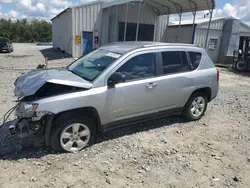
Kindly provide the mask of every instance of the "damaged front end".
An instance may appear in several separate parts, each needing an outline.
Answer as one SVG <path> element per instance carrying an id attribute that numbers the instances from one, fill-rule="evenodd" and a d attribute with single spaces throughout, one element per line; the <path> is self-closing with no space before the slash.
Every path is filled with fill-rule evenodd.
<path id="1" fill-rule="evenodd" d="M 53 114 L 49 112 L 37 112 L 36 109 L 37 109 L 39 104 L 31 103 L 28 102 L 24 100 L 21 100 L 16 108 L 15 112 L 15 116 L 17 117 L 15 124 L 11 125 L 10 124 L 9 131 L 11 135 L 17 135 L 22 138 L 32 134 L 33 135 L 41 136 L 44 132 L 45 126 L 47 123 L 49 118 L 53 116 Z"/>
<path id="2" fill-rule="evenodd" d="M 44 69 L 46 70 L 32 71 L 18 78 L 15 82 L 15 95 L 19 98 L 17 106 L 15 108 L 15 115 L 17 118 L 16 123 L 10 126 L 9 127 L 9 131 L 12 136 L 16 134 L 20 137 L 25 137 L 32 134 L 38 136 L 46 134 L 50 134 L 50 130 L 54 114 L 49 111 L 44 110 L 44 108 L 41 112 L 38 105 L 42 105 L 42 100 L 46 98 L 55 97 L 63 95 L 86 90 L 92 87 L 92 84 L 77 76 L 72 73 L 66 69 Z"/>

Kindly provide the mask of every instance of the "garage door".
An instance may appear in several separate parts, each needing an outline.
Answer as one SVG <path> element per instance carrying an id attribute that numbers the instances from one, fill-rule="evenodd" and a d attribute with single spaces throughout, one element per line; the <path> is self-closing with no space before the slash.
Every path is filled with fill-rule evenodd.
<path id="1" fill-rule="evenodd" d="M 140 24 L 139 27 L 138 41 L 153 41 L 154 37 L 154 25 L 144 24 Z M 136 23 L 127 23 L 126 41 L 135 41 L 136 37 L 136 33 L 137 25 Z M 124 41 L 124 34 L 125 22 L 119 22 L 119 41 Z"/>

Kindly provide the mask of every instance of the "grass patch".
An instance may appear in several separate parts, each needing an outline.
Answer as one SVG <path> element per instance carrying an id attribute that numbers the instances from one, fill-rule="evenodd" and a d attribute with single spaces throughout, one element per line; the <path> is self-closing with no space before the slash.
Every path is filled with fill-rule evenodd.
<path id="1" fill-rule="evenodd" d="M 226 68 L 230 69 L 232 65 L 230 64 L 226 64 L 216 63 L 215 66 L 218 67 L 222 68 Z"/>

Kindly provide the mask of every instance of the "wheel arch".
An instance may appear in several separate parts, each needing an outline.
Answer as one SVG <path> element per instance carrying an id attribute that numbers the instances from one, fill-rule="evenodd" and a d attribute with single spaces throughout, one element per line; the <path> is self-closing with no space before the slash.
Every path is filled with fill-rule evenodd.
<path id="1" fill-rule="evenodd" d="M 94 122 L 95 123 L 97 132 L 101 132 L 102 130 L 101 126 L 101 122 L 99 114 L 97 110 L 93 107 L 85 107 L 81 108 L 73 109 L 61 112 L 53 115 L 48 118 L 47 124 L 45 128 L 45 142 L 46 146 L 48 146 L 50 145 L 50 141 L 51 133 L 52 129 L 54 128 L 53 125 L 57 118 L 58 118 L 61 116 L 71 113 L 79 114 L 83 114 L 83 115 L 88 117 L 92 119 Z"/>
<path id="2" fill-rule="evenodd" d="M 212 97 L 212 89 L 209 87 L 203 87 L 205 88 L 200 88 L 195 90 L 190 96 L 189 98 L 196 93 L 197 93 L 201 92 L 205 94 L 208 100 L 208 102 L 210 102 Z"/>

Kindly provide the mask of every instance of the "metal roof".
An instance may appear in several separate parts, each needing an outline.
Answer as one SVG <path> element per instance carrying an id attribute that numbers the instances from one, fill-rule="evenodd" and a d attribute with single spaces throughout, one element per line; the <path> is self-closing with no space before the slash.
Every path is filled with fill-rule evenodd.
<path id="1" fill-rule="evenodd" d="M 222 17 L 214 18 L 213 17 L 212 22 L 216 21 L 225 20 L 231 19 L 235 20 L 239 20 L 238 19 L 232 16 L 228 16 L 226 17 Z M 207 23 L 209 22 L 209 18 L 204 18 L 202 19 L 196 19 L 195 22 L 196 25 Z M 191 25 L 193 24 L 193 20 L 184 20 L 182 21 L 181 22 L 181 26 L 190 25 Z M 173 26 L 179 26 L 179 21 L 173 21 L 172 22 L 171 21 L 169 25 L 170 27 Z M 249 25 L 245 23 L 240 20 L 242 26 L 246 26 L 245 27 L 250 29 L 250 25 Z"/>
<path id="2" fill-rule="evenodd" d="M 209 22 L 209 18 L 204 18 L 200 19 L 197 19 L 195 20 L 195 24 L 199 24 L 198 25 L 202 23 L 205 23 Z M 212 18 L 212 21 L 224 20 L 231 19 L 237 19 L 231 16 L 227 16 L 229 17 L 224 17 Z M 191 25 L 193 24 L 193 20 L 182 20 L 181 23 L 182 26 L 187 25 Z M 171 21 L 169 25 L 170 26 L 179 26 L 179 21 Z"/>
<path id="3" fill-rule="evenodd" d="M 157 10 L 160 15 L 165 15 L 181 13 L 196 11 L 208 10 L 216 8 L 215 7 L 215 0 L 103 0 L 102 7 L 105 8 L 113 6 L 130 2 L 137 2 L 141 1 L 147 5 Z"/>
<path id="4" fill-rule="evenodd" d="M 117 5 L 132 2 L 141 2 L 151 7 L 157 11 L 159 15 L 166 15 L 173 14 L 190 12 L 195 11 L 199 11 L 213 9 L 215 8 L 215 1 L 217 0 L 95 0 L 86 2 L 81 4 L 79 4 L 70 6 L 53 18 L 52 17 L 51 21 L 57 17 L 61 14 L 70 9 L 96 3 L 100 3 L 102 4 L 102 8 L 106 8 Z"/>
<path id="5" fill-rule="evenodd" d="M 94 0 L 90 1 L 86 1 L 88 2 L 78 4 L 72 5 L 68 7 L 64 10 L 51 19 L 51 21 L 59 16 L 65 12 L 73 8 L 75 8 L 85 6 L 92 4 L 99 3 L 103 2 L 105 0 Z"/>

